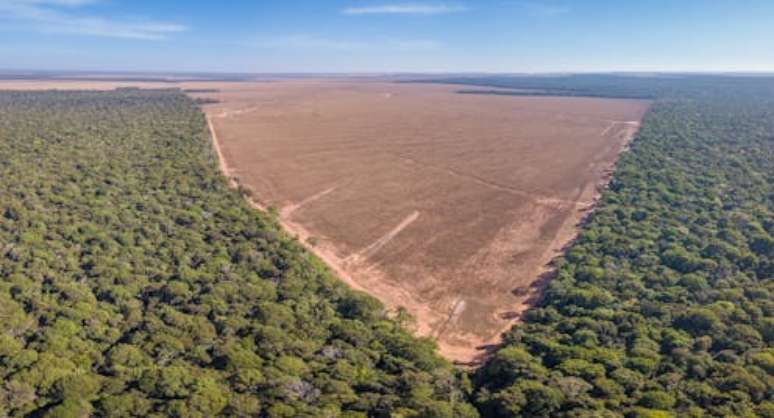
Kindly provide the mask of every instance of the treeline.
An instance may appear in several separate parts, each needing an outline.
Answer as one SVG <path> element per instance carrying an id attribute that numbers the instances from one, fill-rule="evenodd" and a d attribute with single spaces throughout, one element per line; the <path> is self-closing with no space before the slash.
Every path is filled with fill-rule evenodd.
<path id="1" fill-rule="evenodd" d="M 427 79 L 418 79 L 406 82 L 454 84 L 483 87 L 494 87 L 511 90 L 491 90 L 472 91 L 466 88 L 463 93 L 511 95 L 530 95 L 576 96 L 662 100 L 669 98 L 713 98 L 728 95 L 769 98 L 774 97 L 774 75 L 746 76 L 679 74 L 655 74 L 636 76 L 629 74 L 572 74 L 570 75 L 537 75 L 467 76 Z"/>
<path id="2" fill-rule="evenodd" d="M 409 336 L 372 297 L 350 291 L 265 215 L 252 210 L 219 173 L 201 112 L 193 101 L 176 91 L 125 90 L 109 92 L 0 92 L 0 416 L 60 417 L 247 416 L 284 417 L 477 417 L 477 411 L 465 400 L 472 388 L 463 375 L 434 353 L 434 343 Z"/>
<path id="3" fill-rule="evenodd" d="M 695 95 L 691 89 L 703 80 L 691 80 L 684 90 L 655 102 L 630 148 L 619 161 L 613 182 L 574 245 L 556 264 L 558 270 L 539 306 L 528 313 L 524 322 L 505 334 L 505 345 L 475 374 L 476 400 L 483 417 L 705 417 L 774 417 L 774 279 L 774 98 L 771 79 L 726 80 Z M 756 90 L 746 88 L 756 82 Z"/>

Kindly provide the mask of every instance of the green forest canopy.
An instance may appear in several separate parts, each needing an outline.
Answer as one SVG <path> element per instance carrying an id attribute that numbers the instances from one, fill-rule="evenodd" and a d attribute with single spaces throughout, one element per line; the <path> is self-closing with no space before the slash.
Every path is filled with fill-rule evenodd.
<path id="1" fill-rule="evenodd" d="M 505 336 L 505 343 L 488 362 L 469 376 L 435 355 L 433 342 L 412 337 L 373 299 L 345 288 L 266 215 L 253 211 L 219 174 L 202 115 L 192 100 L 175 90 L 94 92 L 0 92 L 0 416 L 256 416 L 493 417 L 540 416 L 593 417 L 774 416 L 772 393 L 774 370 L 774 284 L 774 82 L 766 78 L 724 78 L 716 83 L 704 78 L 652 82 L 601 77 L 579 80 L 545 78 L 542 85 L 531 78 L 492 79 L 490 86 L 529 89 L 565 94 L 568 85 L 581 95 L 657 97 L 628 153 L 619 162 L 613 182 L 575 244 L 557 263 L 557 272 L 539 306 Z"/>

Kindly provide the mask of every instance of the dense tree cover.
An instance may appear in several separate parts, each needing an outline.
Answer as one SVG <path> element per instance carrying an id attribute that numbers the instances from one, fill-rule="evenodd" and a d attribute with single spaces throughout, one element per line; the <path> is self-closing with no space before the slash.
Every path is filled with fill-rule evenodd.
<path id="1" fill-rule="evenodd" d="M 191 99 L 176 91 L 123 90 L 111 92 L 0 92 L 0 416 L 88 417 L 217 416 L 313 417 L 427 417 L 478 416 L 474 408 L 464 401 L 471 388 L 466 378 L 434 354 L 434 343 L 409 336 L 373 298 L 349 290 L 294 241 L 279 231 L 275 221 L 251 209 L 218 172 L 202 114 Z"/>
<path id="2" fill-rule="evenodd" d="M 757 89 L 713 87 L 694 95 L 690 88 L 654 103 L 629 151 L 619 161 L 613 182 L 574 245 L 556 263 L 558 269 L 538 308 L 529 311 L 523 323 L 505 334 L 505 344 L 475 375 L 476 401 L 483 416 L 647 417 L 754 416 L 774 417 L 774 279 L 774 98 L 771 80 L 760 80 Z M 753 83 L 747 78 L 739 84 Z"/>
<path id="3" fill-rule="evenodd" d="M 509 90 L 476 89 L 466 88 L 459 91 L 468 94 L 528 95 L 573 96 L 625 98 L 655 99 L 662 100 L 666 98 L 709 97 L 720 95 L 773 96 L 774 92 L 774 77 L 768 76 L 745 77 L 741 76 L 715 75 L 661 74 L 635 76 L 629 74 L 573 74 L 549 76 L 544 75 L 536 76 L 525 75 L 495 76 L 464 76 L 417 80 L 421 82 L 450 83 L 473 86 L 505 88 Z"/>

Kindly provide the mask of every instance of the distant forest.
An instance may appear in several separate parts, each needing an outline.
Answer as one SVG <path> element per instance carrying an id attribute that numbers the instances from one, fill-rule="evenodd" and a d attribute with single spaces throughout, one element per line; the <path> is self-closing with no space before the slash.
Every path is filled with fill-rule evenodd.
<path id="1" fill-rule="evenodd" d="M 459 91 L 464 94 L 488 94 L 530 96 L 575 96 L 645 99 L 657 100 L 688 98 L 699 99 L 730 95 L 737 96 L 774 97 L 774 76 L 733 76 L 711 75 L 669 74 L 635 76 L 629 75 L 589 74 L 555 76 L 545 75 L 521 76 L 463 76 L 459 77 L 409 80 L 404 82 L 455 84 L 483 88 L 479 89 L 466 88 Z M 492 90 L 492 86 L 500 90 Z"/>
<path id="2" fill-rule="evenodd" d="M 474 77 L 434 80 L 490 89 L 535 90 L 543 94 L 654 99 L 631 148 L 619 161 L 611 184 L 568 252 L 555 262 L 557 271 L 538 306 L 504 336 L 504 345 L 477 370 L 457 370 L 435 354 L 433 341 L 415 338 L 403 329 L 404 314 L 388 313 L 378 301 L 344 287 L 318 260 L 281 231 L 270 215 L 253 211 L 219 173 L 202 114 L 192 99 L 175 90 L 125 90 L 109 92 L 1 92 L 0 102 L 0 416 L 63 417 L 103 416 L 416 417 L 774 417 L 774 78 L 703 76 L 646 77 L 586 75 L 546 77 Z"/>

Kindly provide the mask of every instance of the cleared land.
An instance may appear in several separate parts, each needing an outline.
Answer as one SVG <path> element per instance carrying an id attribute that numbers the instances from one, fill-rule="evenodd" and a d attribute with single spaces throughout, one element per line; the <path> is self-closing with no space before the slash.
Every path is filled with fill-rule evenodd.
<path id="1" fill-rule="evenodd" d="M 221 92 L 211 95 L 222 102 L 206 108 L 230 174 L 255 191 L 256 201 L 279 209 L 282 221 L 354 287 L 370 292 L 392 308 L 403 306 L 416 317 L 416 332 L 437 339 L 443 355 L 466 363 L 480 356 L 534 299 L 548 270 L 547 265 L 575 235 L 577 224 L 592 206 L 617 156 L 636 129 L 649 103 L 642 101 L 603 99 L 459 95 L 453 86 L 307 80 L 220 86 Z"/>
<path id="2" fill-rule="evenodd" d="M 416 333 L 437 339 L 443 355 L 462 362 L 474 361 L 487 350 L 537 296 L 549 272 L 547 264 L 575 237 L 577 224 L 592 207 L 620 151 L 637 128 L 649 102 L 633 100 L 454 94 L 458 86 L 332 81 L 297 80 L 293 81 L 222 83 L 195 82 L 171 85 L 183 88 L 217 88 L 220 92 L 195 95 L 219 99 L 220 103 L 205 106 L 226 173 L 254 191 L 257 205 L 278 207 L 282 223 L 327 262 L 350 285 L 374 295 L 392 308 L 403 306 L 416 317 Z M 170 87 L 162 83 L 72 82 L 67 88 L 109 88 L 128 85 Z M 0 88 L 65 88 L 60 81 L 27 85 L 0 82 Z"/>

